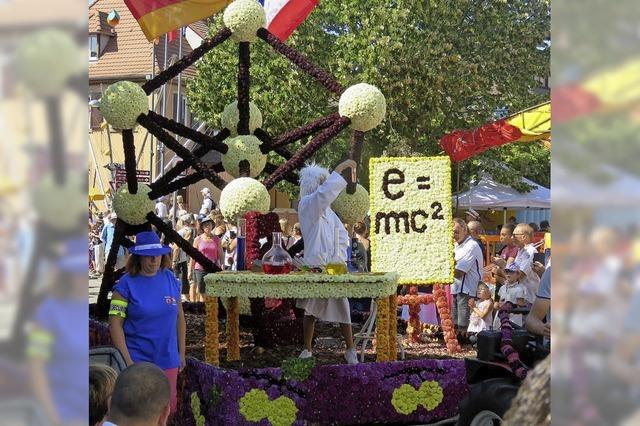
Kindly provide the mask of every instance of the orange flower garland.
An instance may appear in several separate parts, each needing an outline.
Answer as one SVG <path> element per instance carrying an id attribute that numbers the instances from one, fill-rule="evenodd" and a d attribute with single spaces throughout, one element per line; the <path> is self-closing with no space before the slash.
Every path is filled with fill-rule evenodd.
<path id="1" fill-rule="evenodd" d="M 397 305 L 409 305 L 409 319 L 407 327 L 407 334 L 409 342 L 420 342 L 421 325 L 419 317 L 420 305 L 433 303 L 434 299 L 432 294 L 419 295 L 416 285 L 409 288 L 409 294 L 404 296 L 397 297 Z"/>
<path id="2" fill-rule="evenodd" d="M 378 362 L 389 361 L 389 344 L 390 344 L 388 336 L 389 324 L 389 297 L 383 297 L 378 299 L 378 303 L 376 335 L 377 344 L 376 348 L 377 360 Z"/>
<path id="3" fill-rule="evenodd" d="M 239 329 L 239 302 L 238 297 L 231 297 L 228 304 L 227 313 L 226 331 L 227 339 L 227 361 L 235 361 L 240 360 Z"/>
<path id="4" fill-rule="evenodd" d="M 450 310 L 445 291 L 440 284 L 435 284 L 433 287 L 433 294 L 435 298 L 438 311 L 444 335 L 444 339 L 448 350 L 451 354 L 462 351 L 456 337 Z"/>
<path id="5" fill-rule="evenodd" d="M 206 317 L 205 322 L 205 359 L 207 363 L 217 366 L 219 366 L 219 357 L 218 312 L 218 297 L 206 296 L 205 299 Z"/>

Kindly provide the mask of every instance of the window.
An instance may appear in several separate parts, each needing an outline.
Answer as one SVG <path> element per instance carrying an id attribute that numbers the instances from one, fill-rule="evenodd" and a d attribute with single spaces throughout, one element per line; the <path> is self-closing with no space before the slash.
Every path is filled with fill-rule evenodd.
<path id="1" fill-rule="evenodd" d="M 98 53 L 99 55 L 98 46 L 98 35 L 96 34 L 91 34 L 93 35 L 89 35 L 89 59 L 90 61 L 94 61 L 98 59 Z"/>

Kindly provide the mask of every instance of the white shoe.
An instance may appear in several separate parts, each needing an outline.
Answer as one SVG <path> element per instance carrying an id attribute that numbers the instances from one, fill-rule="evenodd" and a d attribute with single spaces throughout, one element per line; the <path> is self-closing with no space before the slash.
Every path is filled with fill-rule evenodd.
<path id="1" fill-rule="evenodd" d="M 348 350 L 345 354 L 345 358 L 348 364 L 357 364 L 359 363 L 357 357 L 357 352 L 355 348 L 353 348 Z"/>
<path id="2" fill-rule="evenodd" d="M 300 359 L 304 359 L 313 357 L 312 352 L 305 349 L 305 350 L 302 351 L 299 356 Z"/>

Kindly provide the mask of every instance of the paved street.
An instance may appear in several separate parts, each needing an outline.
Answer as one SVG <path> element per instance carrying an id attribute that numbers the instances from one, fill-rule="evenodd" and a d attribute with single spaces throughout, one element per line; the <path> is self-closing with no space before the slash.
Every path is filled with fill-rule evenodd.
<path id="1" fill-rule="evenodd" d="M 89 303 L 96 303 L 97 301 L 98 296 L 102 277 L 101 277 L 97 279 L 89 279 L 89 288 L 88 292 L 89 298 Z"/>

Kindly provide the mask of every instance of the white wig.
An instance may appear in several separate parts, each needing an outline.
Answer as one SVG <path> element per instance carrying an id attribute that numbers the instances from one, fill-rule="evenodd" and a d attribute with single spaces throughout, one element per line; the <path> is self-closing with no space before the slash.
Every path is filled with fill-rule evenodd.
<path id="1" fill-rule="evenodd" d="M 316 191 L 319 186 L 323 183 L 330 174 L 328 170 L 314 163 L 310 163 L 301 169 L 299 183 L 300 181 L 300 197 L 303 197 Z"/>

